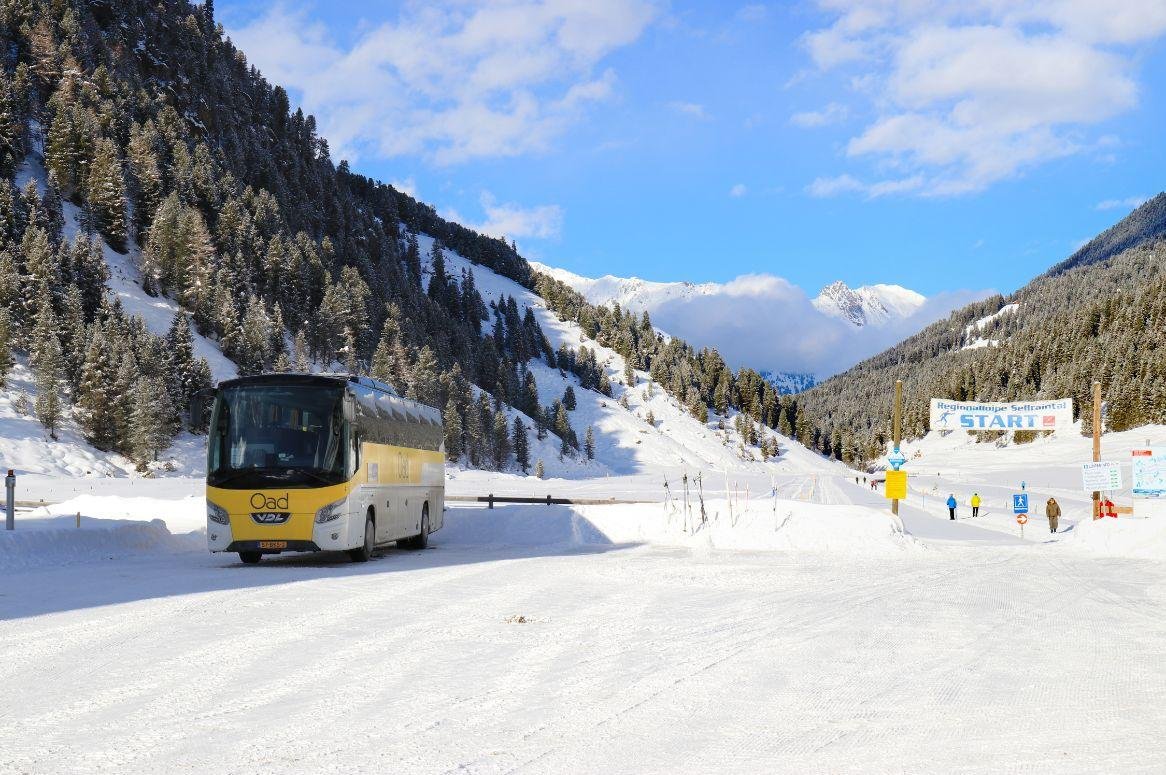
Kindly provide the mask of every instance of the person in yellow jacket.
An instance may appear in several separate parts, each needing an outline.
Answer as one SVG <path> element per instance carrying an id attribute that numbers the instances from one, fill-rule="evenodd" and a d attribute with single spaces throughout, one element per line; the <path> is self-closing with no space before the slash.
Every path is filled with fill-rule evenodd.
<path id="1" fill-rule="evenodd" d="M 972 517 L 978 517 L 979 509 L 982 501 L 978 493 L 973 493 L 973 494 L 970 500 L 970 504 L 972 509 Z"/>

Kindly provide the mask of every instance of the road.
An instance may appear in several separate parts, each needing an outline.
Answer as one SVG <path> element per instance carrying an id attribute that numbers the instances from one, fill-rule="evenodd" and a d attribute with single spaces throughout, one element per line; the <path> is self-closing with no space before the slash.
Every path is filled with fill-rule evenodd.
<path id="1" fill-rule="evenodd" d="M 649 546 L 488 548 L 441 541 L 422 554 L 392 550 L 363 567 L 330 557 L 286 558 L 251 567 L 197 552 L 13 573 L 0 590 L 0 681 L 7 699 L 0 711 L 0 772 L 424 772 L 1159 772 L 1166 755 L 1166 571 L 1160 563 L 1090 558 L 1058 545 L 1022 543 L 1001 533 L 909 512 L 904 521 L 936 536 L 923 551 L 873 558 L 787 553 L 703 552 Z M 833 502 L 862 496 L 862 488 L 829 477 L 818 484 Z"/>

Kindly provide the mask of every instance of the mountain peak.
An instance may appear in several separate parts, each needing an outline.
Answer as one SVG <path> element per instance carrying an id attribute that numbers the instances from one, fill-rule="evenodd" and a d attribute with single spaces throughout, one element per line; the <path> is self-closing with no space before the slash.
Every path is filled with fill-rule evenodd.
<path id="1" fill-rule="evenodd" d="M 821 312 L 846 321 L 859 328 L 869 325 L 880 326 L 897 319 L 908 317 L 919 309 L 926 300 L 922 295 L 898 285 L 880 284 L 851 288 L 839 279 L 827 285 L 813 301 L 814 306 Z"/>

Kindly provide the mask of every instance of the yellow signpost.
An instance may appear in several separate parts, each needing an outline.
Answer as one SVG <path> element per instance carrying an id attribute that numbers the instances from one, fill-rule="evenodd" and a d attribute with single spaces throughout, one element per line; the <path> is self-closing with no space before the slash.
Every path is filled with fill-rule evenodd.
<path id="1" fill-rule="evenodd" d="M 893 500 L 904 500 L 907 496 L 907 472 L 901 470 L 897 471 L 889 470 L 885 472 L 886 476 L 885 487 L 885 498 Z"/>

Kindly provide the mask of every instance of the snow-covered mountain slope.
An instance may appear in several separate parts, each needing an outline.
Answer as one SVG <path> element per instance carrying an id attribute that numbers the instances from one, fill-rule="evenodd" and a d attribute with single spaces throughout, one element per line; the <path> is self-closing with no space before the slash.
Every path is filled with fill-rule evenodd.
<path id="1" fill-rule="evenodd" d="M 119 253 L 102 240 L 102 250 L 109 272 L 107 289 L 120 300 L 123 309 L 128 315 L 141 317 L 151 333 L 162 336 L 166 333 L 179 309 L 177 302 L 163 296 L 151 297 L 142 290 L 139 266 L 140 248 L 131 237 L 126 254 Z M 196 331 L 192 331 L 195 356 L 207 359 L 214 379 L 218 381 L 236 376 L 238 372 L 234 363 L 224 355 L 217 344 L 204 337 Z M 22 189 L 30 180 L 35 181 L 40 195 L 45 195 L 47 175 L 39 142 L 40 128 L 34 124 L 32 129 L 34 138 L 38 138 L 33 152 L 28 155 L 16 173 L 15 186 Z M 81 209 L 67 200 L 62 202 L 62 212 L 64 220 L 63 239 L 71 242 L 81 230 Z"/>
<path id="2" fill-rule="evenodd" d="M 593 350 L 613 387 L 613 398 L 581 388 L 575 375 L 565 374 L 537 359 L 528 363 L 538 385 L 540 404 L 547 405 L 562 396 L 568 384 L 575 387 L 578 408 L 569 413 L 571 424 L 581 439 L 588 425 L 595 428 L 596 460 L 590 461 L 568 458 L 559 462 L 557 444 L 552 436 L 540 444 L 532 438 L 531 460 L 542 457 L 548 476 L 570 478 L 644 474 L 715 473 L 729 470 L 752 473 L 764 479 L 767 474 L 821 471 L 827 461 L 768 429 L 764 431 L 778 440 L 782 453 L 776 461 L 761 462 L 756 448 L 745 449 L 733 425 L 733 416 L 721 418 L 711 411 L 708 424 L 701 423 L 657 385 L 649 389 L 648 373 L 637 370 L 635 385 L 623 385 L 624 359 L 617 353 L 586 337 L 577 323 L 560 320 L 533 291 L 445 249 L 446 272 L 457 278 L 463 270 L 473 274 L 475 285 L 487 304 L 512 295 L 521 309 L 530 306 L 554 349 L 565 343 L 570 348 L 585 346 Z M 427 258 L 432 248 L 432 238 L 421 233 L 417 237 L 421 255 Z M 650 412 L 656 425 L 646 422 Z M 619 401 L 626 395 L 627 410 Z M 424 271 L 432 271 L 427 262 Z"/>
<path id="3" fill-rule="evenodd" d="M 723 293 L 724 286 L 718 283 L 662 282 L 650 281 L 635 277 L 623 278 L 608 274 L 598 278 L 589 278 L 561 269 L 530 261 L 532 268 L 557 279 L 579 292 L 591 303 L 597 305 L 611 305 L 618 304 L 623 308 L 638 313 L 644 311 L 651 313 L 665 303 L 687 300 L 702 296 L 713 296 Z"/>
<path id="4" fill-rule="evenodd" d="M 882 326 L 894 321 L 910 317 L 925 303 L 926 298 L 920 294 L 897 285 L 879 284 L 851 289 L 840 280 L 825 287 L 813 301 L 814 308 L 825 314 L 847 321 L 856 327 L 871 326 Z"/>
<path id="5" fill-rule="evenodd" d="M 781 394 L 795 394 L 807 390 L 818 383 L 812 374 L 796 372 L 784 372 L 774 373 L 767 370 L 760 370 L 759 375 L 766 380 Z"/>

